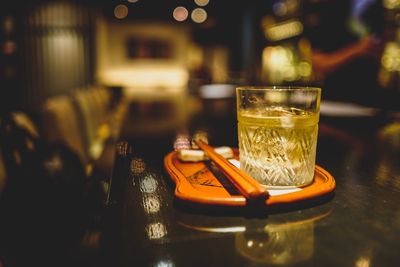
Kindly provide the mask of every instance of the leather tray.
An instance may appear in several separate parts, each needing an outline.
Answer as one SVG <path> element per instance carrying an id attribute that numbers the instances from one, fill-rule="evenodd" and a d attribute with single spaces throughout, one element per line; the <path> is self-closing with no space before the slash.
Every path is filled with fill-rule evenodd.
<path id="1" fill-rule="evenodd" d="M 177 158 L 177 152 L 173 151 L 168 154 L 164 157 L 164 165 L 168 173 L 176 185 L 174 194 L 178 198 L 182 200 L 201 204 L 229 206 L 246 206 L 246 200 L 231 183 L 210 161 L 198 162 L 183 162 Z M 314 182 L 309 185 L 295 190 L 287 190 L 290 192 L 276 194 L 275 190 L 269 189 L 270 197 L 265 201 L 265 205 L 286 204 L 294 203 L 305 200 L 309 200 L 314 198 L 321 197 L 330 193 L 334 190 L 336 185 L 333 176 L 320 166 L 316 165 L 315 170 Z M 238 150 L 234 148 L 235 154 L 235 159 L 239 159 Z"/>

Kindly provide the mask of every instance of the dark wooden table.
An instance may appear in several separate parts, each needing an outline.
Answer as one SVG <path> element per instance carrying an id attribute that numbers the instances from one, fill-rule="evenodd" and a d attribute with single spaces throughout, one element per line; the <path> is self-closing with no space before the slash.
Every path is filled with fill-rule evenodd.
<path id="1" fill-rule="evenodd" d="M 243 210 L 211 209 L 183 204 L 173 196 L 174 185 L 163 166 L 163 157 L 172 150 L 173 135 L 154 138 L 144 137 L 124 138 L 119 145 L 111 187 L 101 247 L 101 261 L 104 266 L 177 266 L 341 266 L 400 266 L 400 132 L 386 127 L 393 122 L 384 115 L 374 117 L 344 118 L 321 117 L 318 144 L 317 163 L 333 175 L 337 183 L 334 195 L 328 199 L 287 210 L 248 212 Z M 213 141 L 214 145 L 236 145 L 234 128 L 224 127 L 222 121 L 207 121 L 215 125 L 208 128 L 218 133 Z M 226 122 L 235 124 L 233 117 L 222 119 Z"/>

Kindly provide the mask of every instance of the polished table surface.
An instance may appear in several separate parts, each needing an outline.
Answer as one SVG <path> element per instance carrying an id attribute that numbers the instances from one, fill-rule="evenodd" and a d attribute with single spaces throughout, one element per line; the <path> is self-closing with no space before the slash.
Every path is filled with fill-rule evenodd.
<path id="1" fill-rule="evenodd" d="M 377 115 L 373 117 L 345 118 L 321 117 L 316 162 L 333 175 L 337 183 L 335 193 L 326 198 L 300 206 L 295 206 L 281 210 L 264 209 L 260 210 L 212 208 L 184 203 L 173 197 L 174 185 L 163 166 L 163 157 L 172 150 L 173 134 L 155 138 L 147 137 L 127 137 L 122 139 L 117 148 L 117 155 L 110 190 L 101 248 L 101 262 L 105 266 L 304 266 L 400 266 L 400 131 L 389 117 Z M 208 121 L 220 135 L 214 135 L 213 145 L 236 145 L 235 134 L 228 135 L 231 130 L 217 121 Z"/>

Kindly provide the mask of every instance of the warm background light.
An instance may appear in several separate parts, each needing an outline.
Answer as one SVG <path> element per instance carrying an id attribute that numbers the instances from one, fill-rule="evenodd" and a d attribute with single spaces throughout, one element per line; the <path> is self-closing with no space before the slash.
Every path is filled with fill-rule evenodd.
<path id="1" fill-rule="evenodd" d="M 114 10 L 114 14 L 117 19 L 122 19 L 126 18 L 128 14 L 128 10 L 127 6 L 126 6 L 122 4 L 118 5 L 117 5 Z"/>
<path id="2" fill-rule="evenodd" d="M 302 23 L 298 20 L 292 19 L 294 20 L 290 20 L 279 23 L 273 24 L 269 26 L 265 27 L 264 31 L 266 39 L 273 41 L 278 41 L 290 38 L 296 36 L 300 35 L 303 31 L 303 27 Z"/>
<path id="3" fill-rule="evenodd" d="M 209 2 L 209 0 L 194 0 L 195 3 L 199 6 L 206 6 Z"/>
<path id="4" fill-rule="evenodd" d="M 188 11 L 185 7 L 179 6 L 174 9 L 173 14 L 174 19 L 178 21 L 185 21 L 188 17 Z"/>
<path id="5" fill-rule="evenodd" d="M 203 23 L 207 18 L 207 13 L 204 9 L 200 8 L 197 8 L 192 11 L 191 16 L 192 20 L 196 23 Z"/>
<path id="6" fill-rule="evenodd" d="M 383 6 L 388 9 L 394 9 L 400 7 L 400 0 L 383 0 Z"/>

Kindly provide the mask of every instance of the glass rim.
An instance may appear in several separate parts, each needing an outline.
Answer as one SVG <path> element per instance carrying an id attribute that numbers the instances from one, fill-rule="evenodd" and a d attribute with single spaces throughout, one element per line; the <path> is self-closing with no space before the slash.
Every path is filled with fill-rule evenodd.
<path id="1" fill-rule="evenodd" d="M 312 87 L 304 86 L 238 86 L 240 87 L 236 87 L 236 91 L 247 91 L 245 90 L 252 91 L 300 91 L 314 91 L 321 92 L 321 88 L 320 87 L 310 86 Z"/>

